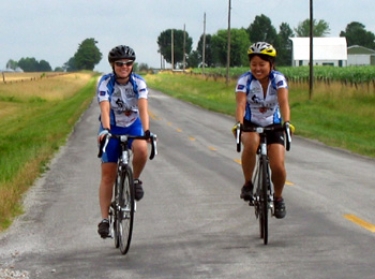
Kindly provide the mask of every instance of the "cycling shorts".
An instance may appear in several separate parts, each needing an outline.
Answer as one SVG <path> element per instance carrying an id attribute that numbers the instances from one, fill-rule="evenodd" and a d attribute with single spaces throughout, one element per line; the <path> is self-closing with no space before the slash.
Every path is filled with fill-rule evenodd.
<path id="1" fill-rule="evenodd" d="M 274 144 L 279 144 L 284 145 L 285 143 L 284 136 L 285 138 L 284 133 L 283 131 L 266 131 L 267 137 L 267 145 Z M 248 127 L 256 127 L 260 126 L 248 120 L 244 119 L 243 122 L 244 127 L 245 129 Z M 280 124 L 274 124 L 267 126 L 268 127 L 282 127 L 282 125 Z"/>
<path id="2" fill-rule="evenodd" d="M 101 159 L 103 163 L 112 162 L 117 163 L 118 159 L 121 154 L 121 148 L 119 140 L 111 137 L 105 151 L 102 156 Z M 140 136 L 144 135 L 144 133 L 142 125 L 140 118 L 137 118 L 137 119 L 133 124 L 128 127 L 111 127 L 111 133 L 114 134 L 120 135 L 121 134 L 127 134 L 136 136 Z M 133 140 L 134 139 L 129 139 L 128 142 L 128 148 L 132 148 L 131 147 Z M 99 132 L 103 130 L 101 126 Z"/>

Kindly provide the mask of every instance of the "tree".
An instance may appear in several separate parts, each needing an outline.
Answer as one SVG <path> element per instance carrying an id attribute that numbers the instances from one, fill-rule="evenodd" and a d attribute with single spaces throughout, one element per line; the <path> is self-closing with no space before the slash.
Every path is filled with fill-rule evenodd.
<path id="1" fill-rule="evenodd" d="M 263 15 L 257 16 L 256 16 L 253 22 L 247 29 L 250 41 L 254 43 L 257 42 L 266 42 L 271 44 L 275 46 L 276 48 L 277 42 L 277 34 L 276 29 L 272 26 L 271 21 L 268 17 L 262 14 Z"/>
<path id="2" fill-rule="evenodd" d="M 19 67 L 25 72 L 41 72 L 52 71 L 52 69 L 50 65 L 47 61 L 43 60 L 42 59 L 39 63 L 35 58 L 31 58 L 27 57 L 28 58 L 21 58 L 18 62 L 18 67 Z"/>
<path id="3" fill-rule="evenodd" d="M 213 57 L 212 42 L 212 36 L 208 34 L 207 34 L 205 38 L 205 65 L 209 67 L 212 67 L 214 63 Z M 201 63 L 203 59 L 203 45 L 204 35 L 202 34 L 199 41 L 196 49 L 199 61 L 198 63 Z"/>
<path id="4" fill-rule="evenodd" d="M 18 65 L 17 61 L 15 61 L 11 59 L 6 63 L 6 69 L 8 69 L 17 70 L 15 69 L 19 66 Z"/>
<path id="5" fill-rule="evenodd" d="M 187 60 L 187 65 L 185 65 L 189 68 L 194 68 L 199 67 L 202 61 L 202 57 L 201 53 L 200 53 L 196 50 L 194 50 L 188 55 Z"/>
<path id="6" fill-rule="evenodd" d="M 289 66 L 291 65 L 292 57 L 292 43 L 290 39 L 289 38 L 294 36 L 293 30 L 291 28 L 287 23 L 283 22 L 280 26 L 279 28 L 278 39 L 279 44 L 275 47 L 277 51 L 277 64 L 280 65 L 285 66 Z"/>
<path id="7" fill-rule="evenodd" d="M 347 26 L 345 30 L 340 32 L 340 37 L 346 37 L 347 45 L 350 46 L 354 45 L 358 45 L 372 49 L 375 49 L 375 36 L 372 32 L 365 30 L 365 26 L 361 23 L 357 22 L 352 22 L 347 25 Z"/>
<path id="8" fill-rule="evenodd" d="M 250 42 L 246 30 L 242 28 L 243 29 L 231 29 L 230 58 L 230 66 L 242 66 L 248 64 L 247 52 Z M 227 61 L 227 39 L 228 37 L 227 30 L 219 30 L 216 34 L 211 37 L 212 44 L 214 61 L 222 66 L 226 65 Z"/>
<path id="9" fill-rule="evenodd" d="M 18 66 L 25 72 L 34 72 L 36 71 L 38 62 L 37 61 L 35 58 L 31 58 L 27 57 L 25 58 L 21 58 L 18 62 Z"/>
<path id="10" fill-rule="evenodd" d="M 138 67 L 137 66 L 138 70 L 138 71 L 143 72 L 148 72 L 150 68 L 149 68 L 148 64 L 144 63 L 140 63 Z"/>
<path id="11" fill-rule="evenodd" d="M 88 38 L 90 39 L 85 39 L 79 46 L 79 47 L 77 51 L 74 55 L 74 64 L 76 69 L 79 70 L 88 70 L 92 71 L 97 64 L 101 61 L 102 55 L 102 54 L 96 45 L 98 42 L 93 38 Z"/>
<path id="12" fill-rule="evenodd" d="M 52 71 L 52 69 L 50 65 L 47 61 L 43 60 L 41 60 L 38 65 L 38 71 L 43 72 L 47 72 Z"/>
<path id="13" fill-rule="evenodd" d="M 64 68 L 59 66 L 60 67 L 55 67 L 54 72 L 64 72 Z"/>
<path id="14" fill-rule="evenodd" d="M 77 71 L 77 67 L 76 66 L 74 57 L 70 58 L 67 62 L 65 62 L 62 68 L 65 70 L 63 71 L 72 72 Z"/>
<path id="15" fill-rule="evenodd" d="M 173 30 L 173 64 L 174 62 L 173 68 L 175 68 L 175 65 L 183 62 L 184 55 L 186 59 L 188 54 L 192 51 L 192 39 L 186 31 L 173 29 L 168 29 L 162 32 L 157 39 L 157 43 L 159 48 L 159 52 L 164 58 L 168 63 L 172 63 L 172 30 Z M 185 37 L 185 48 L 184 45 L 184 35 Z"/>
<path id="16" fill-rule="evenodd" d="M 325 21 L 324 20 L 320 20 L 317 22 L 314 18 L 313 20 L 313 36 L 316 37 L 323 37 L 329 34 L 330 32 L 329 24 Z M 310 19 L 306 19 L 298 25 L 298 27 L 294 29 L 295 32 L 297 37 L 309 37 L 310 35 Z"/>

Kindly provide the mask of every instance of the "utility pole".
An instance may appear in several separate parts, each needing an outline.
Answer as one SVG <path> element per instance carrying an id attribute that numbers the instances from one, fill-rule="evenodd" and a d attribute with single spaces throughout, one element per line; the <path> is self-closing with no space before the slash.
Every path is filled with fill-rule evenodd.
<path id="1" fill-rule="evenodd" d="M 183 70 L 185 73 L 185 57 L 186 49 L 185 51 L 186 47 L 186 36 L 185 27 L 185 23 L 184 25 L 184 29 L 183 44 Z"/>
<path id="2" fill-rule="evenodd" d="M 314 34 L 313 30 L 314 26 L 313 21 L 313 0 L 310 0 L 310 56 L 309 75 L 309 97 L 310 101 L 312 99 L 313 91 L 314 78 L 313 67 L 314 66 L 313 63 L 313 34 Z"/>
<path id="3" fill-rule="evenodd" d="M 229 76 L 230 58 L 230 49 L 231 39 L 230 32 L 231 14 L 231 0 L 229 0 L 228 7 L 228 37 L 227 42 L 228 40 L 227 51 L 227 59 L 226 76 L 226 84 L 228 87 L 229 81 Z"/>
<path id="4" fill-rule="evenodd" d="M 202 74 L 204 74 L 205 62 L 205 56 L 206 40 L 206 13 L 204 13 L 203 31 L 203 38 L 202 55 Z"/>
<path id="5" fill-rule="evenodd" d="M 172 72 L 174 69 L 174 31 L 175 30 L 171 29 L 171 54 Z"/>

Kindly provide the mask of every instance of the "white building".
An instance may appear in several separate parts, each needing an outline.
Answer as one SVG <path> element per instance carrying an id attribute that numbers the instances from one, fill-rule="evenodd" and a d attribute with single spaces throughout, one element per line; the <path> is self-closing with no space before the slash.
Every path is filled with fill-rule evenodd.
<path id="1" fill-rule="evenodd" d="M 338 66 L 342 67 L 347 65 L 347 45 L 345 37 L 313 37 L 313 61 L 314 65 L 327 65 Z M 290 39 L 292 42 L 292 66 L 304 66 L 309 65 L 310 61 L 310 37 L 291 37 Z"/>
<path id="2" fill-rule="evenodd" d="M 367 65 L 375 65 L 375 50 L 364 47 L 358 45 L 354 45 L 347 48 L 347 53 L 348 57 L 347 61 L 347 65 L 356 65 L 360 66 Z"/>

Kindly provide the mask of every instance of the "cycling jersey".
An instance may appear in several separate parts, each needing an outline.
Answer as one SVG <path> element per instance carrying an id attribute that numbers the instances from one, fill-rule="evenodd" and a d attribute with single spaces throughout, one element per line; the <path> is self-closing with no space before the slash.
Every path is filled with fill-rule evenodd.
<path id="1" fill-rule="evenodd" d="M 278 71 L 272 70 L 269 76 L 270 81 L 265 97 L 261 83 L 254 77 L 250 71 L 240 76 L 237 83 L 236 90 L 236 94 L 240 92 L 247 94 L 247 102 L 245 112 L 244 119 L 261 126 L 266 126 L 274 124 L 281 124 L 282 121 L 279 106 L 277 92 L 278 88 L 288 88 L 286 79 L 284 75 Z"/>
<path id="2" fill-rule="evenodd" d="M 110 123 L 111 127 L 128 127 L 134 123 L 139 116 L 138 105 L 138 99 L 143 98 L 148 99 L 148 91 L 146 83 L 142 77 L 134 73 L 131 74 L 128 83 L 124 85 L 117 83 L 114 73 L 110 73 L 102 76 L 97 87 L 97 99 L 99 103 L 103 101 L 110 101 Z"/>

